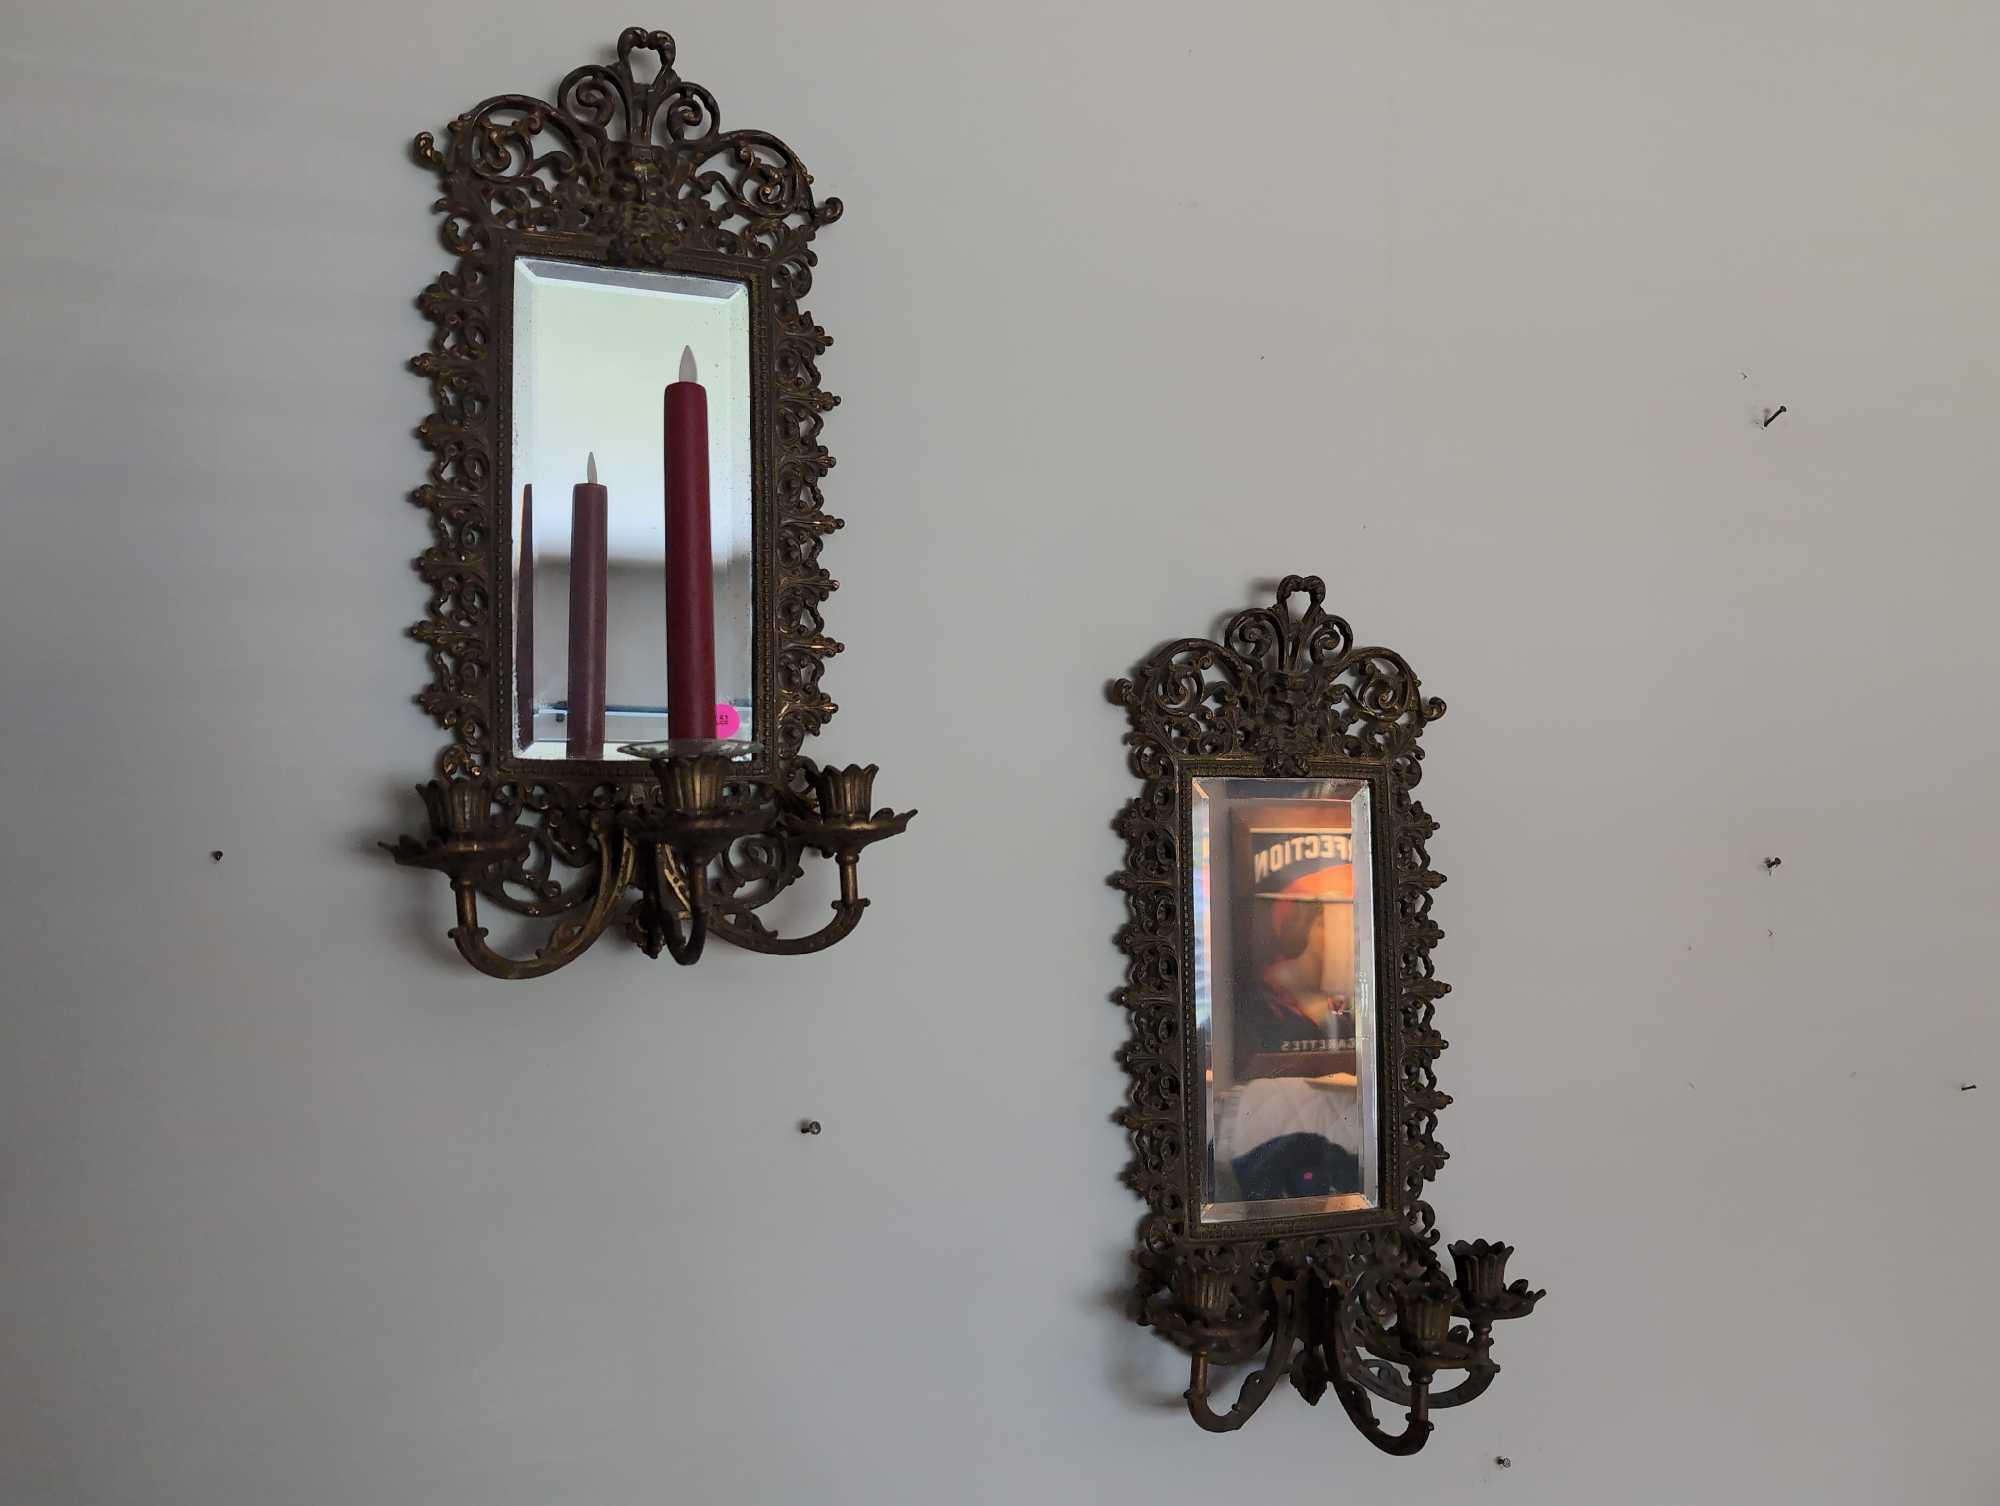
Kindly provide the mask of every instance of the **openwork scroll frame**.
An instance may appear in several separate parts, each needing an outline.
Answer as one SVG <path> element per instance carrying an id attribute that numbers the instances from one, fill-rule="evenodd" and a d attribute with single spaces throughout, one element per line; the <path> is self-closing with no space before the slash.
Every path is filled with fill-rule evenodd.
<path id="1" fill-rule="evenodd" d="M 1436 1255 L 1436 1216 L 1424 1193 L 1448 1157 L 1436 1133 L 1448 1098 L 1435 1069 L 1446 1043 L 1434 1019 L 1449 986 L 1436 976 L 1431 953 L 1443 934 L 1431 914 L 1439 875 L 1427 850 L 1437 826 L 1414 795 L 1422 774 L 1421 734 L 1446 709 L 1393 649 L 1358 645 L 1347 622 L 1326 611 L 1319 577 L 1286 576 L 1272 605 L 1237 612 L 1218 640 L 1187 638 L 1164 645 L 1110 692 L 1127 711 L 1129 762 L 1142 787 L 1117 819 L 1127 858 L 1114 883 L 1125 892 L 1129 917 L 1117 936 L 1127 970 L 1116 1000 L 1128 1011 L 1127 1099 L 1118 1116 L 1134 1152 L 1123 1179 L 1148 1205 L 1137 1234 L 1135 1316 L 1190 1354 L 1189 1411 L 1203 1428 L 1225 1432 L 1244 1425 L 1282 1378 L 1315 1404 L 1330 1386 L 1352 1421 L 1378 1448 L 1413 1453 L 1430 1434 L 1432 1410 L 1471 1401 L 1493 1380 L 1492 1324 L 1528 1313 L 1542 1294 L 1503 1279 L 1509 1247 L 1481 1241 L 1451 1245 L 1456 1274 L 1447 1279 Z M 1192 780 L 1228 775 L 1365 780 L 1374 792 L 1378 1031 L 1380 1208 L 1224 1224 L 1201 1224 L 1204 1125 L 1193 965 Z M 1258 1359 L 1233 1404 L 1218 1412 L 1208 1397 L 1212 1369 Z M 1391 1434 L 1375 1421 L 1371 1395 L 1408 1408 L 1404 1430 Z M 1442 1391 L 1432 1383 L 1449 1370 L 1465 1375 Z"/>
<path id="2" fill-rule="evenodd" d="M 666 32 L 627 28 L 610 60 L 572 69 L 549 100 L 521 94 L 494 95 L 450 122 L 442 145 L 428 131 L 415 137 L 414 156 L 439 178 L 440 239 L 457 260 L 418 299 L 433 328 L 428 348 L 410 363 L 430 384 L 434 409 L 418 429 L 431 461 L 411 499 L 429 515 L 433 539 L 415 563 L 430 592 L 426 615 L 410 631 L 424 645 L 432 679 L 417 699 L 449 735 L 425 798 L 433 819 L 428 839 L 398 843 L 398 861 L 448 872 L 460 899 L 459 947 L 477 967 L 504 977 L 536 976 L 570 960 L 609 926 L 627 885 L 639 891 L 625 929 L 648 950 L 692 961 L 706 931 L 760 951 L 814 951 L 849 934 L 864 908 L 853 878 L 861 847 L 901 830 L 909 814 L 835 812 L 826 798 L 848 798 L 874 769 L 821 770 L 801 749 L 837 710 L 821 685 L 826 662 L 843 647 L 827 633 L 822 609 L 838 584 L 820 562 L 824 538 L 843 524 L 825 510 L 822 483 L 835 462 L 821 439 L 825 415 L 839 400 L 823 388 L 817 363 L 832 341 L 801 305 L 812 286 L 814 236 L 843 213 L 838 198 L 815 196 L 812 177 L 791 147 L 763 130 L 723 130 L 714 96 L 676 72 L 676 44 Z M 513 641 L 510 405 L 513 263 L 521 256 L 681 272 L 745 282 L 752 305 L 753 692 L 761 749 L 754 759 L 693 782 L 718 802 L 695 832 L 662 764 L 523 760 L 509 739 Z M 843 892 L 830 925 L 808 937 L 781 940 L 754 913 L 797 879 L 809 850 L 840 861 Z M 474 913 L 481 899 L 525 916 L 561 922 L 535 959 L 508 959 L 488 951 Z"/>

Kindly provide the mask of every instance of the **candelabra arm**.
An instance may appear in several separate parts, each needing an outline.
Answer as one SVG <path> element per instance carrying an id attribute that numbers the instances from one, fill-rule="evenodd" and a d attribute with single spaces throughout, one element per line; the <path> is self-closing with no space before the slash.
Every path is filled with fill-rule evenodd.
<path id="1" fill-rule="evenodd" d="M 649 850 L 640 885 L 641 894 L 626 922 L 629 937 L 654 959 L 664 950 L 680 965 L 692 965 L 702 954 L 709 928 L 706 914 L 707 874 L 705 862 L 684 862 L 665 841 L 643 839 Z"/>
<path id="2" fill-rule="evenodd" d="M 632 844 L 607 827 L 597 833 L 599 882 L 589 908 L 580 917 L 557 924 L 531 958 L 511 958 L 486 945 L 487 930 L 479 924 L 478 911 L 480 873 L 456 873 L 451 878 L 456 899 L 458 923 L 449 934 L 463 957 L 479 971 L 504 980 L 521 980 L 544 976 L 565 966 L 589 948 L 605 930 L 618 899 L 633 880 L 635 854 Z"/>
<path id="3" fill-rule="evenodd" d="M 738 921 L 719 915 L 709 916 L 707 926 L 712 934 L 736 947 L 768 955 L 803 955 L 825 950 L 855 931 L 869 902 L 858 893 L 858 851 L 839 854 L 838 861 L 842 897 L 833 903 L 834 918 L 815 932 L 796 938 L 781 937 L 764 925 L 752 912 L 744 911 Z"/>
<path id="4" fill-rule="evenodd" d="M 1465 1404 L 1483 1394 L 1491 1385 L 1500 1368 L 1496 1363 L 1489 1363 L 1473 1368 L 1464 1380 L 1430 1397 L 1429 1404 L 1432 1409 L 1446 1408 Z"/>
<path id="5" fill-rule="evenodd" d="M 668 926 L 664 933 L 667 950 L 677 965 L 691 965 L 698 961 L 704 949 L 707 934 L 706 897 L 706 864 L 680 866 L 674 854 L 660 846 L 656 851 L 656 863 L 663 878 L 673 880 L 677 866 L 685 877 L 685 885 L 675 885 L 677 899 L 683 903 L 686 920 L 685 927 Z"/>
<path id="6" fill-rule="evenodd" d="M 1402 1433 L 1392 1434 L 1383 1429 L 1375 1417 L 1366 1391 L 1341 1375 L 1333 1380 L 1333 1387 L 1350 1420 L 1366 1439 L 1380 1450 L 1393 1456 L 1408 1456 L 1421 1450 L 1434 1427 L 1428 1418 L 1429 1402 L 1429 1376 L 1414 1379 L 1406 1425 Z"/>
<path id="7" fill-rule="evenodd" d="M 862 899 L 850 905 L 844 902 L 834 903 L 835 918 L 815 932 L 796 938 L 779 937 L 746 912 L 743 924 L 712 916 L 707 923 L 709 931 L 718 938 L 742 949 L 768 955 L 803 955 L 825 950 L 851 934 L 858 925 L 869 901 Z"/>
<path id="8" fill-rule="evenodd" d="M 1487 1357 L 1490 1344 L 1490 1340 L 1478 1346 L 1479 1357 L 1469 1364 L 1467 1377 L 1443 1391 L 1433 1390 L 1428 1399 L 1428 1407 L 1433 1411 L 1466 1404 L 1480 1396 L 1489 1388 L 1501 1367 Z M 1348 1373 L 1350 1378 L 1374 1395 L 1395 1405 L 1410 1405 L 1414 1393 L 1389 1366 L 1373 1366 L 1364 1358 L 1356 1357 Z"/>
<path id="9" fill-rule="evenodd" d="M 1332 1346 L 1332 1364 L 1327 1367 L 1330 1383 L 1354 1427 L 1377 1448 L 1394 1456 L 1408 1456 L 1422 1449 L 1434 1427 L 1429 1419 L 1431 1374 L 1427 1368 L 1412 1365 L 1407 1404 L 1406 1425 L 1402 1433 L 1392 1434 L 1383 1429 L 1374 1414 L 1367 1389 L 1354 1378 L 1362 1366 L 1359 1357 L 1353 1353 L 1341 1312 L 1331 1311 L 1327 1326 L 1330 1331 L 1320 1336 L 1322 1343 Z"/>
<path id="10" fill-rule="evenodd" d="M 1208 1355 L 1196 1352 L 1190 1363 L 1190 1384 L 1184 1396 L 1191 1417 L 1205 1430 L 1217 1433 L 1238 1430 L 1254 1415 L 1280 1379 L 1289 1372 L 1297 1333 L 1297 1296 L 1285 1283 L 1279 1283 L 1274 1290 L 1275 1310 L 1268 1356 L 1263 1366 L 1244 1380 L 1234 1404 L 1224 1414 L 1213 1411 L 1208 1394 L 1210 1363 Z"/>

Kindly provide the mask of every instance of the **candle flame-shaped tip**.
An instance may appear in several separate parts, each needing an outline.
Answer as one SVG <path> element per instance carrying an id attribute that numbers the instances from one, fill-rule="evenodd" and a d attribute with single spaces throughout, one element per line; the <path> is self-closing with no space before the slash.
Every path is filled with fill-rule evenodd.
<path id="1" fill-rule="evenodd" d="M 593 485 L 598 484 L 598 476 L 594 452 L 589 452 L 587 460 L 587 483 Z"/>
<path id="2" fill-rule="evenodd" d="M 698 381 L 697 369 L 691 346 L 684 346 L 679 368 L 679 381 L 689 383 Z"/>

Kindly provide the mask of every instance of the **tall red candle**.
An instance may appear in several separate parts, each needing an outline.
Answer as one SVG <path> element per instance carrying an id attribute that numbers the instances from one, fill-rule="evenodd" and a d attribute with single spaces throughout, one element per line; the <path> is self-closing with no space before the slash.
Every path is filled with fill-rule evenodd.
<path id="1" fill-rule="evenodd" d="M 535 583 L 532 484 L 523 487 L 519 552 L 515 655 L 515 685 L 517 705 L 518 746 L 525 750 L 534 740 L 534 668 L 533 664 Z"/>
<path id="2" fill-rule="evenodd" d="M 594 453 L 588 462 L 588 480 L 573 487 L 569 585 L 568 702 L 568 757 L 575 759 L 601 759 L 605 735 L 605 686 L 607 651 L 607 565 L 608 491 L 597 482 Z"/>
<path id="3" fill-rule="evenodd" d="M 716 736 L 715 666 L 706 389 L 700 385 L 690 347 L 681 358 L 680 380 L 666 386 L 664 404 L 664 453 L 666 553 L 666 632 L 669 737 L 675 739 L 710 739 Z"/>

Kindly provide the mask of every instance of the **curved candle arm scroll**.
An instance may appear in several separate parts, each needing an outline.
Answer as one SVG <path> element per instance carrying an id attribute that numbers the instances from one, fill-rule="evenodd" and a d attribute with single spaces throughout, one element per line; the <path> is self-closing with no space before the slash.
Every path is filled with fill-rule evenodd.
<path id="1" fill-rule="evenodd" d="M 857 927 L 869 902 L 864 898 L 852 902 L 836 901 L 833 905 L 835 918 L 816 931 L 796 938 L 779 937 L 752 914 L 745 913 L 740 924 L 715 916 L 708 918 L 707 927 L 711 934 L 741 949 L 768 955 L 804 955 L 824 950 L 842 940 Z"/>
<path id="2" fill-rule="evenodd" d="M 1384 1452 L 1396 1456 L 1406 1456 L 1419 1452 L 1435 1427 L 1428 1417 L 1430 1377 L 1422 1373 L 1413 1376 L 1406 1426 L 1401 1433 L 1392 1434 L 1383 1429 L 1375 1416 L 1366 1390 L 1337 1370 L 1332 1379 L 1332 1386 L 1350 1420 L 1368 1441 Z"/>
<path id="3" fill-rule="evenodd" d="M 1281 1289 L 1274 1294 L 1278 1309 L 1274 1312 L 1269 1352 L 1263 1365 L 1243 1380 L 1236 1400 L 1226 1413 L 1215 1413 L 1208 1397 L 1210 1357 L 1199 1352 L 1191 1358 L 1189 1387 L 1183 1396 L 1193 1420 L 1206 1431 L 1218 1433 L 1238 1430 L 1253 1416 L 1279 1381 L 1289 1373 L 1297 1337 L 1298 1299 L 1289 1291 Z"/>
<path id="4" fill-rule="evenodd" d="M 1432 1412 L 1472 1401 L 1488 1389 L 1500 1368 L 1490 1355 L 1495 1321 L 1527 1315 L 1542 1295 L 1521 1282 L 1510 1288 L 1503 1285 L 1507 1247 L 1482 1243 L 1451 1247 L 1459 1268 L 1455 1286 L 1446 1286 L 1434 1265 L 1416 1272 L 1375 1264 L 1355 1278 L 1309 1289 L 1304 1317 L 1305 1344 L 1293 1373 L 1294 1384 L 1309 1402 L 1316 1402 L 1329 1383 L 1353 1425 L 1379 1449 L 1398 1456 L 1420 1451 L 1433 1428 Z M 1375 1417 L 1370 1395 L 1407 1408 L 1405 1429 L 1391 1434 Z M 1385 1327 L 1371 1307 L 1370 1290 L 1382 1293 L 1395 1308 L 1395 1327 Z M 1466 1370 L 1464 1379 L 1442 1391 L 1434 1390 L 1436 1375 L 1445 1370 Z"/>
<path id="5" fill-rule="evenodd" d="M 1420 1356 L 1432 1353 L 1431 1347 L 1417 1351 L 1391 1351 L 1409 1370 L 1410 1380 L 1402 1395 L 1392 1399 L 1407 1405 L 1406 1425 L 1400 1434 L 1386 1431 L 1376 1417 L 1368 1395 L 1375 1387 L 1354 1331 L 1357 1321 L 1380 1342 L 1388 1341 L 1347 1299 L 1352 1292 L 1337 1290 L 1320 1293 L 1312 1315 L 1308 1348 L 1317 1350 L 1324 1379 L 1329 1381 L 1352 1425 L 1377 1448 L 1396 1457 L 1418 1453 L 1435 1427 L 1430 1418 L 1433 1365 Z"/>
<path id="6" fill-rule="evenodd" d="M 649 842 L 650 851 L 640 882 L 641 895 L 627 920 L 627 935 L 654 959 L 664 949 L 678 965 L 692 965 L 702 955 L 708 930 L 706 898 L 706 865 L 683 865 L 666 842 Z"/>
<path id="7" fill-rule="evenodd" d="M 1438 1407 L 1463 1404 L 1483 1393 L 1499 1368 L 1490 1358 L 1492 1323 L 1528 1311 L 1539 1293 L 1497 1288 L 1498 1260 L 1484 1286 L 1474 1276 L 1455 1292 L 1432 1265 L 1401 1266 L 1391 1255 L 1337 1277 L 1311 1268 L 1273 1271 L 1260 1278 L 1261 1313 L 1219 1268 L 1191 1263 L 1141 1300 L 1144 1321 L 1190 1353 L 1190 1383 L 1183 1397 L 1193 1420 L 1207 1432 L 1232 1432 L 1244 1426 L 1286 1376 L 1309 1404 L 1318 1404 L 1330 1386 L 1351 1423 L 1378 1449 L 1399 1457 L 1421 1451 L 1434 1428 L 1432 1414 Z M 1227 1411 L 1219 1411 L 1209 1395 L 1214 1366 L 1241 1363 L 1261 1353 L 1263 1361 L 1245 1378 Z M 1404 1427 L 1392 1432 L 1375 1416 L 1370 1394 L 1407 1408 Z M 1437 1375 L 1453 1369 L 1471 1372 L 1460 1383 L 1442 1392 L 1433 1391 Z M 1451 1326 L 1453 1316 L 1465 1319 L 1467 1326 Z"/>
<path id="8" fill-rule="evenodd" d="M 1442 1391 L 1433 1391 L 1428 1395 L 1427 1406 L 1432 1411 L 1463 1405 L 1476 1399 L 1490 1387 L 1501 1367 L 1486 1356 L 1490 1349 L 1490 1327 L 1489 1323 L 1482 1329 L 1476 1325 L 1474 1346 L 1481 1357 L 1468 1366 L 1468 1374 L 1464 1379 Z M 1347 1374 L 1352 1381 L 1391 1404 L 1407 1406 L 1413 1402 L 1414 1390 L 1385 1365 L 1371 1364 L 1365 1357 L 1357 1356 Z"/>
<path id="9" fill-rule="evenodd" d="M 499 863 L 482 875 L 481 900 L 516 914 L 535 919 L 551 919 L 589 907 L 602 877 L 591 830 L 570 834 L 545 817 L 531 828 L 531 845 L 521 856 Z M 555 873 L 558 862 L 579 871 L 565 882 Z M 516 822 L 524 821 L 526 809 L 516 814 Z"/>
<path id="10" fill-rule="evenodd" d="M 814 770 L 815 799 L 810 805 L 780 798 L 780 829 L 789 853 L 811 848 L 836 862 L 841 893 L 833 905 L 834 918 L 814 933 L 795 938 L 780 938 L 748 910 L 711 915 L 709 924 L 714 933 L 737 947 L 769 955 L 803 955 L 828 948 L 855 931 L 869 902 L 860 895 L 858 873 L 861 854 L 872 844 L 900 834 L 917 813 L 881 809 L 868 813 L 875 766 Z"/>
<path id="11" fill-rule="evenodd" d="M 604 931 L 620 896 L 631 885 L 635 856 L 634 843 L 606 828 L 597 834 L 599 883 L 588 910 L 580 918 L 558 924 L 531 958 L 511 958 L 486 945 L 487 932 L 477 919 L 481 875 L 474 873 L 453 874 L 452 885 L 456 898 L 458 923 L 449 934 L 463 957 L 479 971 L 504 980 L 520 980 L 547 975 L 566 965 L 590 947 Z"/>
<path id="12" fill-rule="evenodd" d="M 742 912 L 740 920 L 718 915 L 709 918 L 709 929 L 720 938 L 739 948 L 769 955 L 803 955 L 823 950 L 843 939 L 857 927 L 870 901 L 859 894 L 858 865 L 860 846 L 837 853 L 841 897 L 833 903 L 834 918 L 815 932 L 794 939 L 777 936 L 753 912 Z"/>

